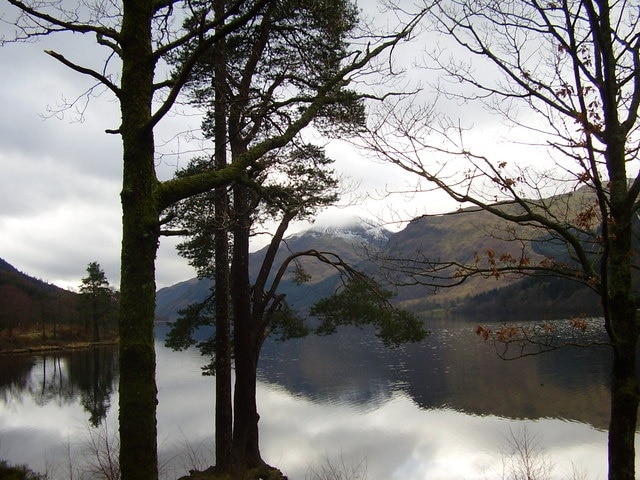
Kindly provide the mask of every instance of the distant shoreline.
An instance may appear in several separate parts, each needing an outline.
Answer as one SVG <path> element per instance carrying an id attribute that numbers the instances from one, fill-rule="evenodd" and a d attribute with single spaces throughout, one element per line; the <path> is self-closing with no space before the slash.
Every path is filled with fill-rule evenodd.
<path id="1" fill-rule="evenodd" d="M 31 354 L 48 353 L 61 352 L 92 348 L 94 347 L 116 345 L 119 343 L 119 339 L 113 339 L 96 342 L 90 341 L 75 341 L 66 343 L 54 344 L 42 344 L 24 345 L 14 348 L 8 348 L 0 349 L 0 355 L 8 355 Z"/>

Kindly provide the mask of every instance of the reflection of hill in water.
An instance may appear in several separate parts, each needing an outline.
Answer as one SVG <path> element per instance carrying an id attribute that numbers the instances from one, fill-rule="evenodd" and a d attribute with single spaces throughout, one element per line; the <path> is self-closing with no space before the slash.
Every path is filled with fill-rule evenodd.
<path id="1" fill-rule="evenodd" d="M 278 383 L 294 394 L 301 395 L 317 401 L 358 405 L 375 404 L 387 399 L 394 390 L 394 381 L 393 370 L 397 362 L 397 352 L 388 351 L 371 335 L 363 333 L 355 329 L 349 329 L 328 337 L 311 336 L 303 339 L 288 341 L 283 343 L 268 341 L 260 358 L 260 380 Z"/>
<path id="2" fill-rule="evenodd" d="M 387 350 L 368 332 L 351 329 L 330 337 L 314 337 L 283 343 L 268 342 L 261 357 L 260 376 L 265 381 L 278 383 L 293 393 L 318 401 L 359 405 L 365 408 L 381 403 L 397 391 L 405 392 L 422 408 L 429 409 L 445 406 L 472 414 L 534 419 L 546 417 L 580 421 L 602 429 L 607 428 L 608 418 L 610 353 L 607 347 L 568 348 L 511 361 L 498 359 L 491 346 L 484 344 L 474 333 L 474 324 L 450 322 L 432 326 L 432 336 L 423 342 L 393 351 Z"/>

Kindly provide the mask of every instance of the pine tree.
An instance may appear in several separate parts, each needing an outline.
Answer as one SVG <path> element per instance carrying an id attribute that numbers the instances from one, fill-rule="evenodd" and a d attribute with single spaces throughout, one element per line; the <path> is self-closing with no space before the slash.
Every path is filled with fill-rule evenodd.
<path id="1" fill-rule="evenodd" d="M 105 325 L 106 321 L 112 309 L 112 291 L 110 287 L 105 273 L 101 268 L 98 262 L 89 262 L 87 269 L 87 276 L 82 279 L 82 283 L 79 288 L 83 301 L 86 317 L 91 320 L 93 336 L 93 341 L 97 342 L 100 341 L 100 324 Z"/>

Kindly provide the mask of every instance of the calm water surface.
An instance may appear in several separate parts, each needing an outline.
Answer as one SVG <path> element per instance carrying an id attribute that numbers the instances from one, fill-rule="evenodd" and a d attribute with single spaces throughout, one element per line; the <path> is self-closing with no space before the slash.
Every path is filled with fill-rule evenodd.
<path id="1" fill-rule="evenodd" d="M 474 324 L 448 321 L 430 323 L 432 334 L 425 342 L 389 351 L 371 334 L 354 329 L 329 337 L 266 344 L 261 362 L 258 390 L 262 453 L 266 461 L 282 469 L 292 480 L 308 478 L 310 467 L 319 470 L 328 462 L 359 470 L 369 479 L 498 479 L 509 466 L 513 437 L 533 440 L 536 456 L 552 465 L 552 478 L 569 478 L 574 472 L 588 479 L 606 479 L 606 427 L 608 419 L 608 394 L 609 352 L 606 347 L 573 348 L 508 362 L 498 359 L 491 347 L 474 336 Z M 101 443 L 103 437 L 114 437 L 117 430 L 117 349 L 105 348 L 61 355 L 0 357 L 0 457 L 12 463 L 24 463 L 57 479 L 80 478 L 80 472 L 92 468 L 91 443 Z M 172 352 L 157 341 L 159 404 L 158 408 L 159 446 L 163 478 L 175 479 L 191 468 L 204 468 L 213 462 L 213 379 L 199 374 L 203 360 L 197 351 Z"/>

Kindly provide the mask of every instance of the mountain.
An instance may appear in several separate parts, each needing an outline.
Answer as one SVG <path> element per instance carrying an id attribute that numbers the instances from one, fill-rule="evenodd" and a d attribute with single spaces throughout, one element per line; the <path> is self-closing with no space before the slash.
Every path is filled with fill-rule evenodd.
<path id="1" fill-rule="evenodd" d="M 210 287 L 214 284 L 210 279 L 204 279 L 193 278 L 158 290 L 156 296 L 156 318 L 159 320 L 174 320 L 177 316 L 179 311 L 191 304 L 199 302 L 206 298 L 210 291 Z"/>
<path id="2" fill-rule="evenodd" d="M 595 292 L 581 284 L 562 279 L 544 276 L 519 279 L 499 289 L 490 290 L 468 296 L 460 300 L 454 310 L 459 314 L 474 317 L 492 317 L 499 321 L 516 316 L 523 319 L 533 318 L 566 318 L 579 315 L 602 316 L 601 299 Z"/>
<path id="3" fill-rule="evenodd" d="M 276 265 L 293 252 L 315 249 L 335 253 L 348 262 L 363 270 L 375 273 L 381 270 L 376 262 L 386 258 L 416 260 L 426 262 L 454 261 L 470 264 L 477 258 L 486 259 L 489 255 L 518 257 L 524 244 L 532 265 L 549 256 L 569 261 L 568 257 L 534 227 L 509 224 L 487 212 L 472 207 L 448 214 L 425 216 L 413 219 L 403 230 L 393 233 L 359 219 L 354 219 L 334 224 L 313 226 L 308 230 L 289 236 L 280 248 Z M 454 288 L 434 288 L 418 283 L 397 288 L 396 304 L 418 313 L 432 315 L 442 311 L 473 315 L 525 315 L 563 316 L 584 313 L 594 315 L 600 314 L 599 297 L 580 284 L 547 277 L 525 277 L 512 274 L 470 278 Z M 288 302 L 295 307 L 305 311 L 316 300 L 332 293 L 339 282 L 332 268 L 305 258 L 300 262 L 305 272 L 311 275 L 310 281 L 301 286 L 295 285 L 293 273 L 288 274 L 280 292 L 286 293 Z M 175 318 L 177 310 L 197 300 L 203 299 L 211 285 L 209 281 L 193 279 L 158 291 L 157 313 L 160 318 Z M 573 217 L 593 203 L 593 196 L 585 188 L 573 192 L 544 199 L 545 205 L 557 215 Z M 261 250 L 251 255 L 252 275 L 256 275 L 260 260 L 265 252 Z M 511 205 L 501 207 L 514 213 L 521 207 Z M 508 236 L 514 236 L 525 241 L 505 241 Z M 400 273 L 395 279 L 412 280 Z"/>
<path id="4" fill-rule="evenodd" d="M 388 230 L 371 224 L 356 217 L 328 225 L 314 225 L 306 231 L 290 235 L 282 242 L 274 263 L 276 270 L 291 254 L 313 250 L 321 252 L 330 252 L 349 264 L 360 265 L 365 262 L 370 249 L 377 249 L 387 244 L 392 234 Z M 338 283 L 334 268 L 310 257 L 300 257 L 297 264 L 310 279 L 301 286 L 296 283 L 294 264 L 290 266 L 281 284 L 280 292 L 286 294 L 287 302 L 295 308 L 305 310 L 314 302 L 334 291 Z M 205 299 L 213 284 L 211 280 L 194 278 L 159 290 L 156 297 L 156 317 L 160 320 L 172 320 L 176 318 L 179 310 L 191 304 Z M 250 273 L 252 279 L 257 277 L 267 246 L 250 254 Z"/>
<path id="5" fill-rule="evenodd" d="M 494 216 L 487 212 L 472 209 L 451 214 L 446 214 L 416 218 L 409 223 L 406 228 L 393 236 L 384 250 L 390 258 L 414 260 L 425 262 L 455 261 L 467 264 L 473 262 L 476 255 L 492 250 L 517 255 L 516 245 L 505 245 L 489 233 L 493 230 L 500 229 Z M 399 297 L 405 307 L 418 311 L 431 309 L 434 304 L 447 305 L 473 293 L 478 293 L 502 287 L 512 280 L 505 278 L 497 279 L 471 278 L 454 288 L 440 288 L 436 291 L 431 287 L 420 285 L 409 286 L 399 290 Z M 409 281 L 406 277 L 400 274 L 400 280 Z"/>

